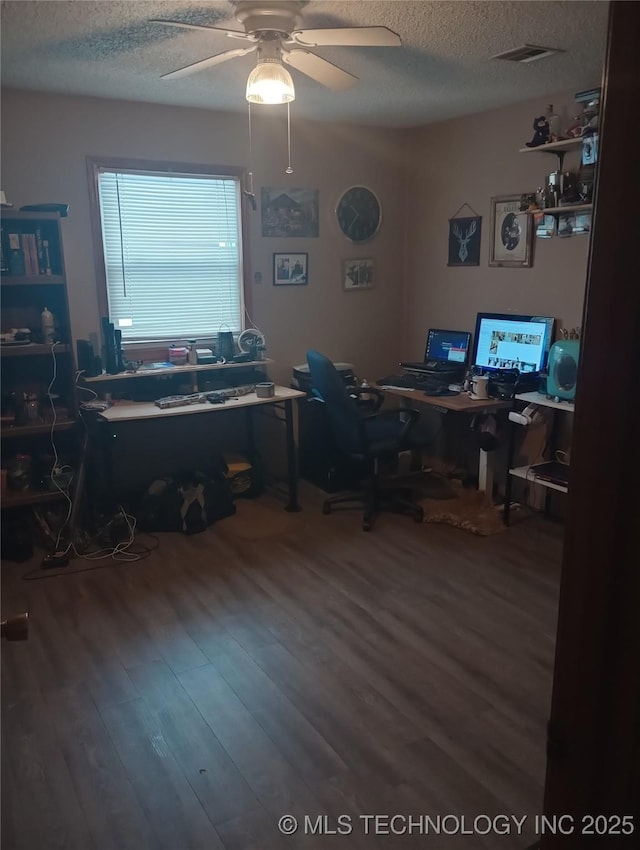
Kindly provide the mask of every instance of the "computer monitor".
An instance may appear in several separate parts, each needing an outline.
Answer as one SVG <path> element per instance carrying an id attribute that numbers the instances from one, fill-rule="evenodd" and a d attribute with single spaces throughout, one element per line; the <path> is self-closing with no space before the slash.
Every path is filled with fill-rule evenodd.
<path id="1" fill-rule="evenodd" d="M 535 373 L 545 369 L 549 351 L 553 338 L 555 318 L 551 317 L 529 316 L 492 313 L 477 313 L 472 364 L 486 370 L 517 369 L 522 373 Z"/>
<path id="2" fill-rule="evenodd" d="M 470 334 L 465 331 L 461 331 L 437 329 L 429 329 L 427 338 L 424 358 L 425 362 L 447 363 L 464 367 L 468 356 L 470 344 Z"/>

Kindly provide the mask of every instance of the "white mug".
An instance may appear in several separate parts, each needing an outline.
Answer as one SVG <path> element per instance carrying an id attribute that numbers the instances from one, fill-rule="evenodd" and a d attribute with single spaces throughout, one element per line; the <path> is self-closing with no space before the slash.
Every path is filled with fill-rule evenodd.
<path id="1" fill-rule="evenodd" d="M 488 399 L 488 383 L 489 379 L 488 376 L 483 376 L 479 375 L 477 376 L 473 376 L 471 380 L 471 390 L 469 394 L 471 399 L 478 400 Z"/>

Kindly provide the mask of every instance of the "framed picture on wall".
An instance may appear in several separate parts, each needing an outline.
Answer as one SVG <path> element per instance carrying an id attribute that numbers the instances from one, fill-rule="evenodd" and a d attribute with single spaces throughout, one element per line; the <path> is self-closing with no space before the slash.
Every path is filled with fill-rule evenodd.
<path id="1" fill-rule="evenodd" d="M 262 237 L 319 237 L 319 189 L 274 187 L 261 187 Z"/>
<path id="2" fill-rule="evenodd" d="M 480 250 L 482 217 L 478 216 L 462 218 L 453 218 L 449 220 L 448 266 L 478 266 L 480 262 Z"/>
<path id="3" fill-rule="evenodd" d="M 306 285 L 308 282 L 308 253 L 274 253 L 273 258 L 273 285 Z"/>
<path id="4" fill-rule="evenodd" d="M 553 215 L 546 215 L 543 213 L 538 213 L 533 216 L 536 229 L 536 237 L 545 239 L 553 237 L 556 233 L 556 217 Z"/>
<path id="5" fill-rule="evenodd" d="M 492 197 L 491 202 L 491 240 L 489 266 L 514 268 L 523 267 L 528 267 L 532 266 L 533 216 L 520 210 L 521 194 L 508 196 Z"/>
<path id="6" fill-rule="evenodd" d="M 375 262 L 373 258 L 357 258 L 342 260 L 342 284 L 345 291 L 372 289 L 374 285 Z"/>

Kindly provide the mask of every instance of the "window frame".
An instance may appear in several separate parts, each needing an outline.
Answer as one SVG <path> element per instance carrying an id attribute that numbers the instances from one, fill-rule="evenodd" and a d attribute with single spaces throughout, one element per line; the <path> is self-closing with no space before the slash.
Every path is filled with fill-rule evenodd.
<path id="1" fill-rule="evenodd" d="M 242 289 L 243 313 L 241 317 L 241 328 L 246 328 L 246 314 L 252 315 L 251 288 L 247 284 L 249 277 L 249 231 L 244 200 L 243 188 L 246 184 L 247 170 L 239 166 L 225 166 L 219 165 L 100 156 L 86 156 L 90 202 L 90 216 L 96 277 L 98 307 L 102 318 L 109 315 L 106 270 L 99 197 L 99 169 L 131 171 L 219 176 L 224 177 L 234 177 L 239 180 L 241 193 L 240 212 L 240 231 L 242 242 Z M 168 344 L 181 338 L 176 337 L 152 343 L 148 342 L 123 342 L 123 349 L 135 352 L 137 358 L 153 357 L 159 351 L 166 350 Z M 210 341 L 216 341 L 213 334 Z"/>

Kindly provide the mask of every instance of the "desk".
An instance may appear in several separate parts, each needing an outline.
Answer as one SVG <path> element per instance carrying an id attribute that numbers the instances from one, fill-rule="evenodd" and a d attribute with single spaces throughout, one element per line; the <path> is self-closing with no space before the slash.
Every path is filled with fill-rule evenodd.
<path id="1" fill-rule="evenodd" d="M 452 412 L 476 415 L 486 413 L 492 413 L 500 409 L 511 408 L 512 401 L 495 399 L 477 400 L 471 399 L 468 394 L 463 392 L 457 395 L 447 396 L 428 396 L 421 390 L 396 389 L 377 385 L 380 390 L 387 394 L 401 398 L 405 407 L 411 406 L 406 402 L 417 404 L 426 404 L 442 414 Z M 494 452 L 487 452 L 479 449 L 478 488 L 491 497 L 493 489 L 494 470 L 493 459 Z"/>
<path id="2" fill-rule="evenodd" d="M 156 421 L 178 416 L 199 416 L 219 414 L 240 408 L 245 410 L 247 415 L 248 449 L 252 453 L 254 449 L 253 412 L 256 407 L 271 405 L 284 409 L 287 465 L 288 500 L 285 511 L 299 511 L 300 507 L 297 500 L 297 474 L 293 428 L 292 407 L 292 400 L 305 397 L 304 392 L 276 385 L 274 396 L 269 398 L 258 398 L 255 392 L 236 398 L 227 399 L 224 404 L 215 405 L 207 402 L 180 407 L 162 409 L 150 402 L 124 402 L 118 403 L 99 414 L 98 420 L 109 423 L 113 426 L 123 423 L 145 420 Z"/>

